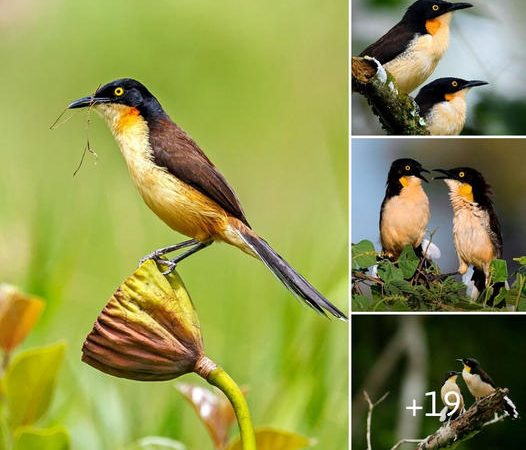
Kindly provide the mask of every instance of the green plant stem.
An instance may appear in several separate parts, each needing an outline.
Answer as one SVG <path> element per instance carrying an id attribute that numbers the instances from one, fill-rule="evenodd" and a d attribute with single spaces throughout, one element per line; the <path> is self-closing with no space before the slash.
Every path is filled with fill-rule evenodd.
<path id="1" fill-rule="evenodd" d="M 241 442 L 243 450 L 256 450 L 256 442 L 254 430 L 249 412 L 248 405 L 242 392 L 233 379 L 221 368 L 221 367 L 217 367 L 210 372 L 206 379 L 211 384 L 219 388 L 227 397 L 231 403 L 234 409 L 240 431 Z"/>

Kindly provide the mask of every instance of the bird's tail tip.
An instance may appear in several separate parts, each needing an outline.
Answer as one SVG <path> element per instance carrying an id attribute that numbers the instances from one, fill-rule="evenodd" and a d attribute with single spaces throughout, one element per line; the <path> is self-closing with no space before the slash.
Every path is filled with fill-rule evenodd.
<path id="1" fill-rule="evenodd" d="M 346 321 L 348 320 L 347 316 L 320 293 L 300 274 L 291 267 L 280 255 L 276 253 L 266 241 L 258 236 L 250 232 L 240 232 L 242 239 L 284 285 L 294 294 L 310 307 L 319 313 L 327 317 L 327 313 L 341 320 Z"/>

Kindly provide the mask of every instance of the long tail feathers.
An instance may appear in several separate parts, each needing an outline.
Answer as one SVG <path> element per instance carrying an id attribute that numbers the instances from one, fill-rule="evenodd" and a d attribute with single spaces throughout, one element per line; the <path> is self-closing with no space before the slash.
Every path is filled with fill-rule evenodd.
<path id="1" fill-rule="evenodd" d="M 327 312 L 340 319 L 347 320 L 346 315 L 333 305 L 320 293 L 301 275 L 297 272 L 279 255 L 274 251 L 266 241 L 250 233 L 239 232 L 245 242 L 258 256 L 279 280 L 293 293 L 309 306 L 325 316 Z"/>
<path id="2" fill-rule="evenodd" d="M 519 413 L 516 407 L 512 401 L 508 396 L 505 396 L 504 399 L 505 404 L 504 406 L 506 411 L 512 419 L 516 419 L 519 417 Z"/>

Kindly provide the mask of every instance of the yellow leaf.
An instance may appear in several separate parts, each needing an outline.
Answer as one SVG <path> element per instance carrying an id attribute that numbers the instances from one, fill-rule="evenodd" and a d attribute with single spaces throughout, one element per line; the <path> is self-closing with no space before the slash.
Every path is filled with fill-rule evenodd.
<path id="1" fill-rule="evenodd" d="M 16 288 L 12 286 L 4 284 L 0 286 L 0 348 L 9 353 L 20 344 L 31 330 L 38 319 L 44 307 L 44 302 L 37 298 L 22 293 Z"/>
<path id="2" fill-rule="evenodd" d="M 296 433 L 289 432 L 268 427 L 260 427 L 255 430 L 257 447 L 258 450 L 298 450 L 310 447 L 315 443 L 314 441 Z M 242 450 L 242 445 L 238 437 L 227 446 L 227 450 Z"/>

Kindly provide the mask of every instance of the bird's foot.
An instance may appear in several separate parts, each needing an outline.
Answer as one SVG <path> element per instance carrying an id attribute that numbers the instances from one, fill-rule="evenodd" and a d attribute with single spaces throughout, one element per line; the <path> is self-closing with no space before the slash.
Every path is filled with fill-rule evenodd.
<path id="1" fill-rule="evenodd" d="M 153 260 L 158 263 L 167 265 L 166 262 L 167 260 L 161 257 L 165 255 L 181 249 L 199 244 L 199 241 L 192 239 L 177 244 L 158 249 L 140 259 L 139 265 L 141 265 L 148 260 Z"/>
<path id="2" fill-rule="evenodd" d="M 168 259 L 163 258 L 162 255 L 156 254 L 156 252 L 152 252 L 151 254 L 147 255 L 140 260 L 139 266 L 145 262 L 151 260 L 155 262 L 159 265 L 166 266 L 168 269 L 162 272 L 163 275 L 168 275 L 174 271 L 177 265 L 176 263 Z"/>
<path id="3" fill-rule="evenodd" d="M 175 269 L 177 265 L 177 263 L 171 260 L 167 260 L 163 258 L 160 257 L 154 261 L 158 262 L 156 263 L 163 265 L 167 267 L 167 270 L 166 270 L 161 273 L 165 276 L 166 276 L 172 273 Z"/>

